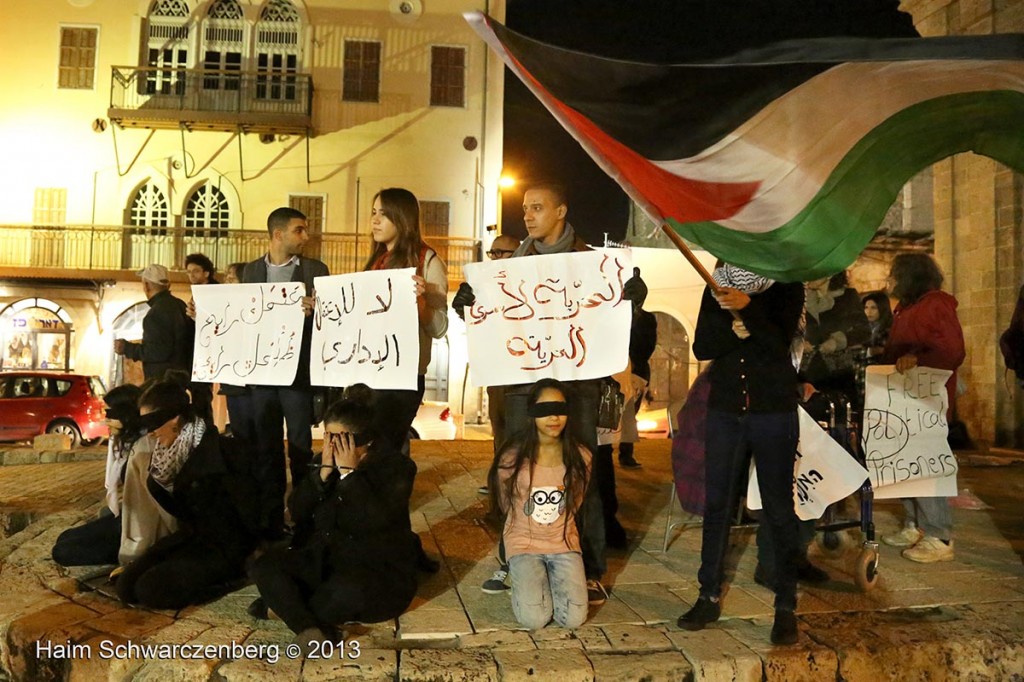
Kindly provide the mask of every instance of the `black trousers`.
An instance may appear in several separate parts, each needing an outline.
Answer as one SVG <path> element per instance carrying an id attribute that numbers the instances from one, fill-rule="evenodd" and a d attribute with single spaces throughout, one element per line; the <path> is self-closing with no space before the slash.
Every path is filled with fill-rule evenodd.
<path id="1" fill-rule="evenodd" d="M 285 470 L 284 433 L 282 427 L 282 419 L 287 425 L 288 465 L 293 483 L 299 481 L 307 475 L 313 457 L 311 428 L 313 410 L 312 391 L 306 388 L 256 386 L 250 390 L 252 411 L 255 427 L 256 445 L 254 452 L 253 473 L 261 489 L 261 522 L 265 529 L 273 532 L 283 527 L 287 480 Z"/>
<path id="2" fill-rule="evenodd" d="M 245 557 L 229 555 L 176 533 L 162 539 L 126 568 L 117 580 L 116 586 L 119 598 L 126 603 L 136 603 L 151 608 L 175 610 L 216 598 L 229 591 L 234 586 L 230 583 L 245 574 L 242 566 Z"/>
<path id="3" fill-rule="evenodd" d="M 402 614 L 411 602 L 416 590 L 415 579 L 412 575 L 397 579 L 393 571 L 385 568 L 368 566 L 355 566 L 323 576 L 319 558 L 312 552 L 287 548 L 274 548 L 262 555 L 250 569 L 250 575 L 256 584 L 267 607 L 272 610 L 296 633 L 315 626 L 324 629 L 349 622 L 375 623 L 392 619 Z"/>
<path id="4" fill-rule="evenodd" d="M 104 508 L 103 515 L 84 524 L 63 531 L 58 537 L 52 550 L 52 557 L 55 562 L 63 566 L 100 565 L 117 564 L 121 537 L 121 519 Z"/>

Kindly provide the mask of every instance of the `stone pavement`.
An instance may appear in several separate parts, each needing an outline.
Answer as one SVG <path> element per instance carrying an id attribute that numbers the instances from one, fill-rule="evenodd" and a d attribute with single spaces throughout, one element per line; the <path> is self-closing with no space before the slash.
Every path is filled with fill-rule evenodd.
<path id="1" fill-rule="evenodd" d="M 0 466 L 0 516 L 19 520 L 0 536 L 0 680 L 153 680 L 534 680 L 739 680 L 1024 679 L 1024 577 L 1019 514 L 1009 533 L 985 511 L 955 510 L 957 561 L 931 565 L 911 564 L 891 548 L 882 547 L 880 584 L 870 593 L 859 593 L 852 577 L 858 549 L 851 538 L 836 557 L 814 557 L 834 578 L 825 586 L 802 589 L 798 612 L 802 636 L 797 647 L 771 647 L 772 594 L 752 581 L 755 558 L 752 531 L 736 530 L 731 557 L 734 571 L 721 622 L 698 634 L 678 630 L 674 621 L 695 600 L 700 532 L 695 526 L 677 533 L 667 553 L 661 551 L 669 498 L 668 441 L 644 441 L 636 449 L 644 469 L 617 472 L 623 522 L 632 539 L 628 550 L 610 553 L 606 583 L 613 589 L 608 603 L 592 609 L 587 625 L 572 633 L 553 627 L 529 634 L 516 628 L 508 596 L 482 594 L 478 585 L 494 571 L 495 531 L 483 522 L 484 500 L 476 493 L 491 459 L 489 441 L 415 442 L 412 449 L 420 469 L 412 502 L 413 523 L 428 550 L 442 557 L 443 570 L 422 582 L 418 597 L 398 622 L 367 626 L 352 633 L 344 648 L 304 662 L 287 658 L 292 635 L 281 623 L 254 621 L 244 610 L 256 593 L 251 586 L 211 603 L 174 613 L 125 608 L 105 595 L 102 576 L 85 586 L 90 571 L 62 572 L 48 557 L 58 532 L 96 513 L 102 503 L 102 461 Z M 1024 467 L 1005 467 L 999 474 L 1007 499 L 1024 500 Z M 887 502 L 876 506 L 875 521 L 881 533 L 896 528 L 898 504 Z M 134 646 L 168 645 L 145 653 Z"/>

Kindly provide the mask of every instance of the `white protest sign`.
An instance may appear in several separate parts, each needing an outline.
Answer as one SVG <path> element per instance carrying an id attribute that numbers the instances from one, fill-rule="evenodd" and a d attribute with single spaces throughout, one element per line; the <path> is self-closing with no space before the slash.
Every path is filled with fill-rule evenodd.
<path id="1" fill-rule="evenodd" d="M 467 281 L 473 288 L 476 299 L 474 305 L 465 309 L 470 367 L 474 384 L 490 386 L 530 383 L 542 378 L 577 380 L 604 377 L 620 371 L 626 366 L 632 313 L 630 301 L 621 300 L 623 284 L 633 275 L 629 252 L 620 248 L 567 254 L 540 255 L 464 265 Z"/>
<path id="2" fill-rule="evenodd" d="M 416 389 L 419 358 L 419 332 L 413 268 L 364 272 L 315 278 L 316 302 L 311 346 L 310 373 L 312 385 L 345 386 L 361 382 L 375 389 Z"/>
<path id="3" fill-rule="evenodd" d="M 820 519 L 827 506 L 844 498 L 860 488 L 868 476 L 867 471 L 802 408 L 798 407 L 799 437 L 794 474 L 794 499 L 797 516 L 802 520 Z M 750 509 L 761 509 L 762 504 L 753 460 L 750 471 L 746 505 Z"/>
<path id="4" fill-rule="evenodd" d="M 279 283 L 202 285 L 192 287 L 196 313 L 196 326 L 192 373 L 192 379 L 201 382 L 216 382 L 233 385 L 291 385 L 296 375 L 301 347 L 304 319 L 301 302 L 305 293 L 303 284 L 298 282 Z"/>
<path id="5" fill-rule="evenodd" d="M 946 419 L 948 396 L 945 385 L 952 372 L 926 367 L 916 367 L 902 374 L 895 372 L 894 366 L 871 366 L 867 368 L 863 431 L 863 445 L 868 469 L 876 498 L 951 496 L 957 495 L 956 478 L 958 466 L 947 441 L 948 427 Z"/>

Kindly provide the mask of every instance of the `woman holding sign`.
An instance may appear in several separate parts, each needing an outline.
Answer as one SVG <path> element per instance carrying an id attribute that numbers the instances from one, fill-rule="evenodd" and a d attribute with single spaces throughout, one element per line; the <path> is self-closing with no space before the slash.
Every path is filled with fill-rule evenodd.
<path id="1" fill-rule="evenodd" d="M 957 381 L 956 370 L 965 360 L 965 347 L 962 329 L 956 313 L 958 302 L 953 296 L 940 290 L 944 278 L 936 263 L 929 255 L 920 252 L 897 255 L 892 264 L 888 283 L 891 294 L 898 300 L 885 353 L 886 361 L 895 364 L 896 371 L 902 373 L 920 365 L 953 372 L 946 384 L 949 407 L 946 420 L 951 416 Z M 924 563 L 953 560 L 954 554 L 952 534 L 952 519 L 947 498 L 943 497 L 904 498 L 906 514 L 904 526 L 899 532 L 882 536 L 883 543 L 904 548 L 903 556 L 913 561 Z"/>
<path id="2" fill-rule="evenodd" d="M 422 241 L 420 230 L 418 201 L 410 191 L 402 188 L 385 188 L 374 197 L 371 213 L 371 233 L 375 246 L 363 271 L 390 269 L 415 268 L 413 278 L 417 299 L 419 331 L 419 354 L 416 390 L 398 391 L 380 391 L 380 398 L 394 417 L 395 431 L 399 446 L 403 443 L 422 400 L 425 388 L 425 372 L 431 358 L 432 339 L 442 338 L 447 330 L 447 268 L 435 251 Z"/>

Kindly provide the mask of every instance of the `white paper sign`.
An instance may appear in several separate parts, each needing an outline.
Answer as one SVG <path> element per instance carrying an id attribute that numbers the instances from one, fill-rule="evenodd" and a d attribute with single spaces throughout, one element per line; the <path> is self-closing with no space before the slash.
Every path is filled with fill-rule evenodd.
<path id="1" fill-rule="evenodd" d="M 476 298 L 474 305 L 465 309 L 470 367 L 474 384 L 490 386 L 530 383 L 542 378 L 577 380 L 603 377 L 619 372 L 626 366 L 632 313 L 629 301 L 622 300 L 622 285 L 633 275 L 629 252 L 620 248 L 599 251 L 522 257 L 463 266 Z"/>
<path id="2" fill-rule="evenodd" d="M 323 386 L 346 386 L 361 382 L 375 389 L 416 389 L 419 358 L 419 332 L 413 268 L 374 271 L 315 278 L 316 301 L 311 348 L 311 384 Z"/>
<path id="3" fill-rule="evenodd" d="M 926 367 L 916 367 L 902 374 L 895 372 L 894 366 L 872 366 L 867 368 L 863 434 L 863 443 L 866 460 L 876 498 L 947 496 L 955 496 L 958 465 L 947 442 L 948 426 L 947 422 L 948 396 L 945 385 L 952 372 Z"/>
<path id="4" fill-rule="evenodd" d="M 794 471 L 794 500 L 797 516 L 802 520 L 819 519 L 828 505 L 843 499 L 858 489 L 868 477 L 867 471 L 802 408 L 798 408 L 799 430 L 799 440 Z M 747 493 L 747 507 L 751 509 L 761 509 L 761 501 L 755 468 L 752 460 Z"/>
<path id="5" fill-rule="evenodd" d="M 191 287 L 196 309 L 196 326 L 192 376 L 194 381 L 235 385 L 268 385 L 287 386 L 293 383 L 298 366 L 304 322 L 301 300 L 305 293 L 303 284 L 298 282 L 281 283 L 200 285 Z"/>

